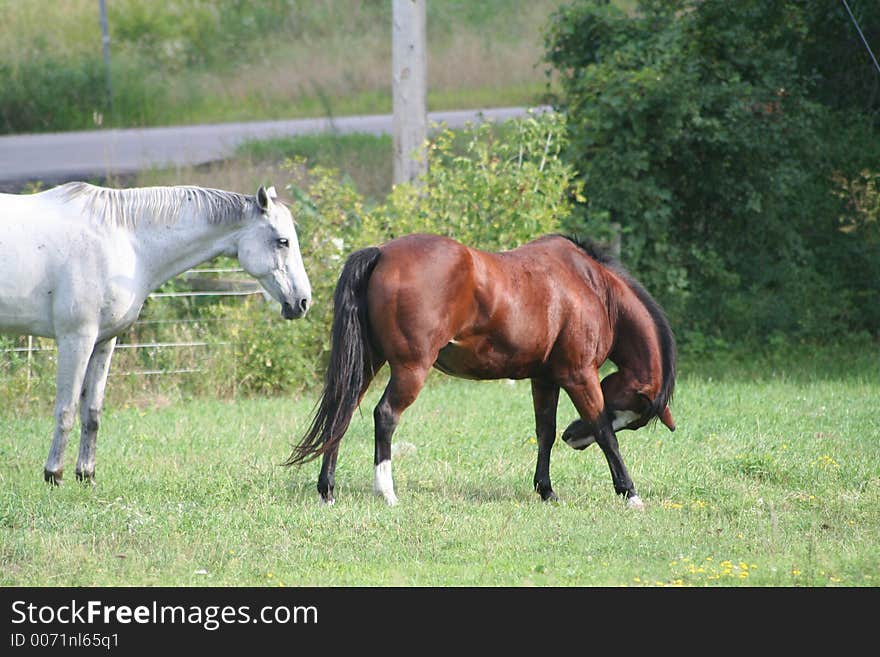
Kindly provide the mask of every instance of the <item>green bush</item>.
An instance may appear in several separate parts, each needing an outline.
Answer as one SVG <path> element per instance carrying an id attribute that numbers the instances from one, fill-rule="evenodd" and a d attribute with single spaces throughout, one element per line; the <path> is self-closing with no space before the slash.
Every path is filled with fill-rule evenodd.
<path id="1" fill-rule="evenodd" d="M 365 234 L 374 242 L 413 232 L 431 232 L 450 236 L 470 245 L 489 250 L 503 250 L 515 247 L 539 235 L 557 231 L 571 212 L 571 196 L 578 194 L 573 183 L 574 169 L 559 156 L 567 141 L 563 116 L 553 113 L 538 115 L 533 113 L 527 118 L 513 122 L 501 133 L 492 123 L 483 123 L 459 132 L 441 130 L 428 144 L 428 170 L 418 186 L 396 185 L 385 203 L 365 217 Z"/>
<path id="2" fill-rule="evenodd" d="M 16 64 L 0 62 L 0 133 L 59 131 L 75 129 L 94 129 L 111 122 L 111 109 L 108 92 L 106 69 L 102 58 L 95 56 L 72 57 L 68 59 L 56 59 L 49 54 L 32 60 L 22 61 Z M 112 59 L 113 101 L 112 114 L 125 117 L 137 124 L 157 123 L 167 114 L 171 92 L 166 84 L 161 71 L 154 69 L 141 56 L 121 54 Z"/>
<path id="3" fill-rule="evenodd" d="M 143 53 L 150 57 L 154 65 L 166 71 L 173 71 L 188 67 L 221 67 L 263 55 L 273 47 L 273 36 L 283 30 L 301 35 L 306 26 L 297 24 L 297 3 L 292 0 L 264 0 L 254 3 L 237 0 L 189 0 L 185 2 L 157 3 L 147 0 L 128 0 L 124 3 L 108 3 L 108 19 L 113 28 L 114 39 L 124 45 L 125 50 Z"/>
<path id="4" fill-rule="evenodd" d="M 105 68 L 100 58 L 81 58 L 71 62 L 46 56 L 40 59 L 22 61 L 15 65 L 8 62 L 0 62 L 0 132 L 25 132 L 94 127 L 95 113 L 103 113 L 107 107 L 107 92 Z"/>
<path id="5" fill-rule="evenodd" d="M 842 7 L 830 10 L 818 3 L 723 2 L 719 0 L 639 1 L 635 11 L 625 12 L 606 2 L 584 0 L 563 6 L 554 17 L 547 38 L 547 60 L 558 73 L 563 91 L 557 105 L 567 114 L 570 142 L 566 155 L 581 173 L 588 202 L 577 209 L 580 224 L 588 234 L 607 235 L 620 225 L 623 260 L 663 304 L 681 334 L 762 340 L 770 334 L 832 338 L 842 331 L 878 330 L 876 305 L 864 301 L 880 287 L 877 222 L 860 221 L 857 232 L 841 230 L 852 223 L 853 209 L 840 196 L 842 181 L 855 181 L 861 170 L 880 171 L 880 153 L 874 120 L 876 104 L 862 103 L 857 113 L 827 102 L 833 88 L 852 96 L 865 88 L 852 75 L 841 81 L 827 65 L 817 77 L 815 64 L 823 48 L 833 43 L 843 52 L 841 35 L 853 28 Z M 863 9 L 863 18 L 880 19 L 880 9 Z M 820 15 L 838 22 L 833 30 L 818 19 Z M 866 61 L 861 77 L 874 76 Z M 850 31 L 849 49 L 855 48 L 857 36 Z M 821 42 L 831 32 L 838 40 Z"/>

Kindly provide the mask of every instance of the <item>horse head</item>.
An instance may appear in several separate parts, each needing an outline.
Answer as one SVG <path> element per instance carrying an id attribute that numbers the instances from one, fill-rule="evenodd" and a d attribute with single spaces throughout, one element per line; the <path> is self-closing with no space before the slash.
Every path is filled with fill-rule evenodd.
<path id="1" fill-rule="evenodd" d="M 601 385 L 612 428 L 616 431 L 624 429 L 635 430 L 644 426 L 654 419 L 658 419 L 671 431 L 675 431 L 675 423 L 668 405 L 668 397 L 660 397 L 662 384 L 658 382 L 652 385 L 643 385 L 633 382 L 632 378 L 621 372 L 615 372 L 604 378 Z"/>
<path id="2" fill-rule="evenodd" d="M 284 204 L 277 202 L 274 187 L 266 188 L 261 186 L 256 195 L 256 201 L 259 212 L 256 218 L 247 223 L 238 240 L 238 260 L 245 271 L 259 281 L 264 288 L 282 307 L 282 316 L 288 320 L 304 316 L 311 302 L 311 286 L 303 264 L 293 219 L 289 210 Z"/>

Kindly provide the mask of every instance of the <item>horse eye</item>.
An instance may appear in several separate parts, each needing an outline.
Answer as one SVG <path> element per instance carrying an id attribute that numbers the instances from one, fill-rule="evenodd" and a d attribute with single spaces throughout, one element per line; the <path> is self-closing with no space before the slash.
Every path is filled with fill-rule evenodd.
<path id="1" fill-rule="evenodd" d="M 279 247 L 284 248 L 290 247 L 289 246 L 289 240 L 286 238 L 277 238 L 276 243 Z"/>

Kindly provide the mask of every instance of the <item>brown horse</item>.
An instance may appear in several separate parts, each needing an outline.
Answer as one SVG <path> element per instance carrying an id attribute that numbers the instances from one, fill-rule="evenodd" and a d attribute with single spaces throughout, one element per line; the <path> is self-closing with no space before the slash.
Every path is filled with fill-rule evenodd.
<path id="1" fill-rule="evenodd" d="M 314 421 L 285 464 L 293 465 L 324 456 L 317 486 L 322 502 L 334 503 L 335 467 L 340 442 L 375 373 L 387 362 L 391 378 L 375 410 L 375 493 L 381 493 L 389 505 L 397 503 L 391 473 L 391 438 L 403 411 L 415 401 L 432 366 L 449 375 L 473 379 L 531 379 L 538 447 L 534 487 L 544 500 L 556 500 L 549 474 L 550 453 L 556 437 L 556 415 L 560 388 L 566 392 L 580 415 L 564 432 L 563 441 L 579 450 L 597 441 L 608 461 L 615 491 L 633 508 L 643 507 L 621 457 L 615 431 L 638 428 L 657 417 L 672 431 L 675 426 L 668 407 L 674 388 L 676 354 L 674 337 L 663 311 L 642 286 L 615 261 L 593 245 L 558 235 L 545 236 L 511 251 L 491 253 L 469 248 L 449 238 L 417 233 L 352 253 L 346 262 L 335 289 L 331 355 L 322 396 Z M 599 367 L 609 358 L 619 369 L 599 382 Z"/>

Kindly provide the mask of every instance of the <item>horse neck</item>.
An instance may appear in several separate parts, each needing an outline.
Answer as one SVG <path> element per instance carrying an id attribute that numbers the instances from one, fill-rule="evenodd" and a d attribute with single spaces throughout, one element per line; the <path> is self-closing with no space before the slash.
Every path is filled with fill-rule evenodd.
<path id="1" fill-rule="evenodd" d="M 243 226 L 244 217 L 236 221 L 211 222 L 207 216 L 192 215 L 183 217 L 171 224 L 153 223 L 133 228 L 134 244 L 142 270 L 146 273 L 150 289 L 154 289 L 175 276 L 219 255 L 236 255 L 239 236 Z"/>
<path id="2" fill-rule="evenodd" d="M 654 321 L 649 311 L 633 291 L 626 285 L 627 294 L 617 304 L 614 345 L 609 357 L 620 369 L 627 369 L 642 380 L 661 382 L 663 378 L 663 371 L 661 346 Z"/>

